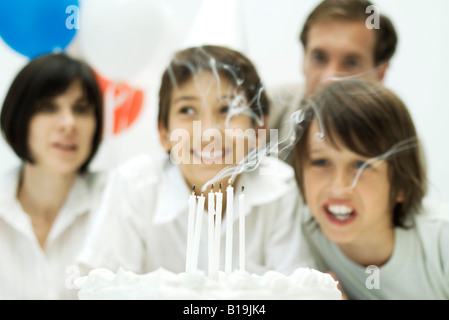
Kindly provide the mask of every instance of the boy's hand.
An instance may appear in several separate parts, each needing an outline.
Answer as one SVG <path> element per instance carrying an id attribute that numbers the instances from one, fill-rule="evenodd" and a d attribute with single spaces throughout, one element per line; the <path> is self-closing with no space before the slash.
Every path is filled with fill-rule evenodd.
<path id="1" fill-rule="evenodd" d="M 342 295 L 342 300 L 349 300 L 345 293 L 344 292 L 341 286 L 341 284 L 338 279 L 334 272 L 330 271 L 326 272 L 329 274 L 330 274 L 335 281 L 339 281 L 338 282 L 337 288 L 341 291 Z"/>

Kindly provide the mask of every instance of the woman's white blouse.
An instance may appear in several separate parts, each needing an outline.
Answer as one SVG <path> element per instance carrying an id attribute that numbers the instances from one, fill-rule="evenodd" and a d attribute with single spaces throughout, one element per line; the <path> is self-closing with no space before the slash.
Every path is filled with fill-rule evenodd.
<path id="1" fill-rule="evenodd" d="M 27 213 L 25 213 L 16 197 L 20 171 L 19 167 L 3 175 L 0 182 L 0 299 L 73 299 L 77 297 L 77 292 L 74 288 L 73 279 L 80 275 L 74 261 L 84 243 L 90 219 L 95 208 L 99 202 L 105 179 L 105 174 L 91 173 L 77 177 L 65 204 L 59 213 L 48 235 L 44 249 L 41 248 L 35 235 L 31 221 Z"/>
<path id="2" fill-rule="evenodd" d="M 105 192 L 105 197 L 89 241 L 79 260 L 80 265 L 89 269 L 103 267 L 116 271 L 120 267 L 140 273 L 149 272 L 161 267 L 176 272 L 185 271 L 187 233 L 188 227 L 188 200 L 192 190 L 186 184 L 178 167 L 172 164 L 168 159 L 156 160 L 150 157 L 143 156 L 132 160 L 122 166 L 112 175 Z M 244 186 L 246 209 L 246 266 L 248 271 L 261 273 L 269 269 L 289 273 L 301 266 L 310 266 L 311 260 L 308 250 L 302 240 L 298 211 L 302 205 L 292 169 L 280 161 L 269 160 L 261 169 L 247 173 L 243 173 L 235 186 L 233 262 L 235 268 L 238 268 L 238 196 L 240 192 L 240 186 Z M 198 263 L 198 269 L 208 271 L 207 208 L 205 209 Z M 221 266 L 220 270 L 224 270 L 226 223 L 226 215 L 222 221 L 221 240 Z"/>

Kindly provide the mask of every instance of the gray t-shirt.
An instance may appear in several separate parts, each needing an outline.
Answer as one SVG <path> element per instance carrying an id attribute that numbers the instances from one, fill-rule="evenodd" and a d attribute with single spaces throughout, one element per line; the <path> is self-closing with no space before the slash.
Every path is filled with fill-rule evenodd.
<path id="1" fill-rule="evenodd" d="M 393 254 L 383 266 L 362 266 L 347 258 L 339 248 L 337 244 L 327 239 L 316 223 L 312 220 L 310 210 L 304 209 L 302 219 L 302 225 L 305 236 L 310 245 L 312 253 L 316 258 L 317 268 L 322 272 L 334 271 L 345 293 L 349 299 L 414 300 L 421 299 L 449 299 L 449 219 L 443 214 L 428 214 L 426 206 L 425 211 L 415 218 L 415 227 L 408 229 L 395 227 L 395 242 Z"/>

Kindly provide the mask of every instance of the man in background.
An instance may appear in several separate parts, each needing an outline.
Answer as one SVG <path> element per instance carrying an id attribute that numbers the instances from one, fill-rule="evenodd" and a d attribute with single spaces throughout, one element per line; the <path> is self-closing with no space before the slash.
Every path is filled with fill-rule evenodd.
<path id="1" fill-rule="evenodd" d="M 302 101 L 329 83 L 347 78 L 361 78 L 376 82 L 380 82 L 384 79 L 389 63 L 395 52 L 398 40 L 394 26 L 388 17 L 379 13 L 369 0 L 323 0 L 307 17 L 299 36 L 304 52 L 302 67 L 306 83 L 267 89 L 272 101 L 268 126 L 272 129 L 279 129 L 280 150 L 287 146 L 291 140 L 293 128 L 289 120 L 292 114 L 299 109 Z M 278 157 L 291 163 L 288 147 Z"/>

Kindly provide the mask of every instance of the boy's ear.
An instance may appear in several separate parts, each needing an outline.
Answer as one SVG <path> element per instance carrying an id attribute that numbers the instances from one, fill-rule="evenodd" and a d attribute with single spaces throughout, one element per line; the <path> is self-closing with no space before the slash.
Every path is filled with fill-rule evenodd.
<path id="1" fill-rule="evenodd" d="M 158 127 L 160 142 L 161 146 L 163 147 L 165 151 L 169 152 L 171 148 L 169 141 L 169 133 L 167 129 L 163 123 L 161 122 L 158 123 Z"/>
<path id="2" fill-rule="evenodd" d="M 404 193 L 403 191 L 399 191 L 396 197 L 396 202 L 398 203 L 402 203 L 404 200 Z"/>

